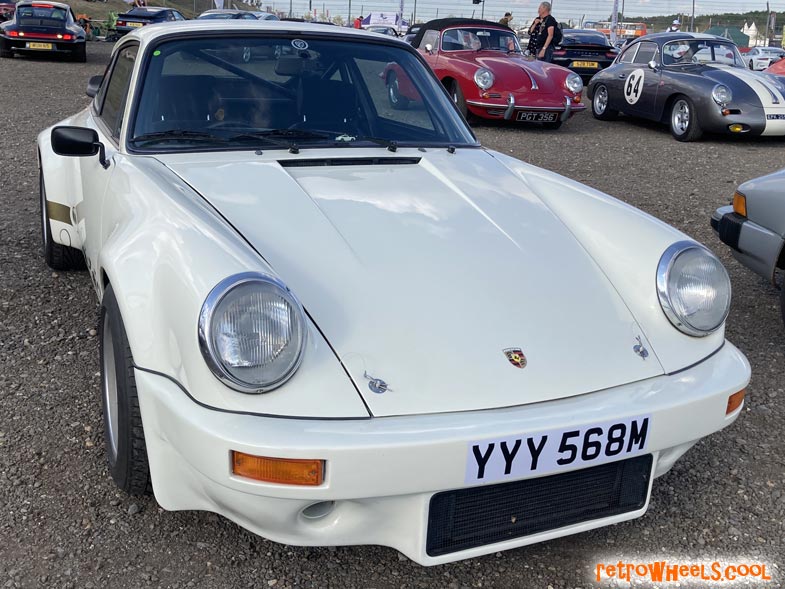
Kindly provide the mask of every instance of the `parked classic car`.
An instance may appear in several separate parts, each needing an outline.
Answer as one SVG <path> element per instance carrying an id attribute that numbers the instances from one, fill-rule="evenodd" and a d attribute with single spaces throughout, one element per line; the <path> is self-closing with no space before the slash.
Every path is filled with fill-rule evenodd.
<path id="1" fill-rule="evenodd" d="M 235 9 L 210 9 L 200 14 L 197 19 L 237 20 L 247 19 L 248 20 L 257 20 L 257 16 L 251 11 Z"/>
<path id="2" fill-rule="evenodd" d="M 614 64 L 593 77 L 588 86 L 587 96 L 592 100 L 592 114 L 600 120 L 611 120 L 621 113 L 668 123 L 673 137 L 680 141 L 698 140 L 704 131 L 722 134 L 785 135 L 785 85 L 779 77 L 747 70 L 735 45 L 727 39 L 711 35 L 683 33 L 662 33 L 643 37 L 631 43 L 620 55 Z"/>
<path id="3" fill-rule="evenodd" d="M 557 128 L 572 115 L 585 109 L 581 101 L 583 83 L 580 76 L 560 66 L 524 58 L 516 34 L 506 26 L 481 20 L 448 18 L 431 21 L 421 26 L 412 42 L 450 93 L 464 116 L 471 115 L 488 119 L 509 120 L 525 123 L 541 123 L 550 128 Z M 389 98 L 394 105 L 400 96 L 408 103 L 418 98 L 402 93 L 407 85 L 395 68 L 391 68 L 386 74 Z"/>
<path id="4" fill-rule="evenodd" d="M 783 186 L 785 186 L 785 169 L 741 184 L 734 193 L 731 205 L 722 207 L 716 210 L 711 219 L 711 225 L 722 242 L 731 248 L 732 255 L 742 264 L 772 283 L 776 287 L 776 275 L 785 271 L 785 202 Z M 785 323 L 785 283 L 780 286 L 781 317 Z"/>
<path id="5" fill-rule="evenodd" d="M 569 69 L 580 75 L 585 83 L 599 71 L 611 65 L 619 53 L 618 49 L 614 47 L 603 33 L 597 31 L 576 29 L 563 29 L 561 44 L 554 49 L 552 62 Z"/>
<path id="6" fill-rule="evenodd" d="M 754 47 L 742 56 L 744 61 L 748 65 L 749 69 L 759 71 L 764 70 L 781 59 L 785 54 L 785 50 L 781 48 L 771 47 Z"/>
<path id="7" fill-rule="evenodd" d="M 271 540 L 302 545 L 383 544 L 427 565 L 487 554 L 631 519 L 646 512 L 652 479 L 663 474 L 698 440 L 731 424 L 741 412 L 750 366 L 723 334 L 731 296 L 728 275 L 713 253 L 675 229 L 589 187 L 482 147 L 418 52 L 399 40 L 352 29 L 295 23 L 193 21 L 140 29 L 117 42 L 105 75 L 89 82 L 90 106 L 38 135 L 42 237 L 46 261 L 57 269 L 86 265 L 101 305 L 99 325 L 106 450 L 111 474 L 122 490 L 136 494 L 152 488 L 162 508 L 212 510 Z M 381 70 L 396 62 L 423 98 L 421 108 L 402 112 L 389 107 Z M 279 59 L 230 59 L 238 45 Z"/>
<path id="8" fill-rule="evenodd" d="M 118 15 L 115 27 L 116 33 L 121 36 L 149 24 L 169 22 L 174 22 L 186 20 L 184 16 L 178 11 L 172 8 L 160 7 L 136 7 L 125 13 Z"/>
<path id="9" fill-rule="evenodd" d="M 10 19 L 0 24 L 0 58 L 12 58 L 14 54 L 45 53 L 53 55 L 65 55 L 78 62 L 86 62 L 86 42 L 84 30 L 77 24 L 75 16 L 70 5 L 54 2 L 23 1 L 18 3 Z"/>

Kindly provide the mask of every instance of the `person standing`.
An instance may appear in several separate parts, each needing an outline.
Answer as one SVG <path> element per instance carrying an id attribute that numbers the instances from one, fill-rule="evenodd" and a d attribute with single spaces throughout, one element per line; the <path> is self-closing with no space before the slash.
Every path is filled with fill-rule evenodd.
<path id="1" fill-rule="evenodd" d="M 499 20 L 499 24 L 500 24 L 509 28 L 511 28 L 510 23 L 512 21 L 513 17 L 511 13 L 512 12 L 506 12 L 504 16 Z"/>
<path id="2" fill-rule="evenodd" d="M 361 29 L 362 27 L 362 21 L 363 19 L 362 14 L 355 19 L 353 24 L 353 28 L 357 29 Z"/>
<path id="3" fill-rule="evenodd" d="M 544 61 L 551 62 L 556 41 L 558 25 L 557 21 L 551 14 L 551 4 L 548 2 L 542 2 L 538 8 L 538 17 L 535 18 L 529 30 L 530 35 L 535 38 L 536 58 Z"/>
<path id="4" fill-rule="evenodd" d="M 667 30 L 666 28 L 666 32 L 680 32 L 680 22 L 678 19 L 674 20 L 673 20 L 672 24 Z"/>

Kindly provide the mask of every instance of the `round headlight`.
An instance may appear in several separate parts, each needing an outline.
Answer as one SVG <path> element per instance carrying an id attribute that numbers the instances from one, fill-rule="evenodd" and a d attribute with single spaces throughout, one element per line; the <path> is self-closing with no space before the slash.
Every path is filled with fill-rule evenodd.
<path id="1" fill-rule="evenodd" d="M 493 85 L 494 81 L 494 77 L 492 72 L 486 68 L 480 68 L 475 72 L 474 77 L 475 84 L 482 90 L 487 90 Z"/>
<path id="2" fill-rule="evenodd" d="M 283 283 L 272 277 L 255 273 L 241 273 L 223 280 L 211 291 L 201 309 L 198 329 L 201 352 L 212 372 L 223 382 L 235 390 L 246 393 L 262 393 L 282 385 L 295 373 L 301 361 L 307 335 L 304 313 L 300 304 Z"/>
<path id="3" fill-rule="evenodd" d="M 724 105 L 728 103 L 732 100 L 732 92 L 726 85 L 718 84 L 713 88 L 712 93 L 712 97 L 715 102 L 720 105 Z"/>
<path id="4" fill-rule="evenodd" d="M 584 87 L 582 79 L 579 75 L 574 73 L 570 73 L 567 77 L 565 83 L 566 88 L 575 94 L 581 93 Z"/>
<path id="5" fill-rule="evenodd" d="M 657 286 L 660 304 L 668 319 L 681 331 L 691 336 L 705 336 L 717 330 L 725 320 L 729 312 L 731 297 L 731 286 L 728 274 L 721 262 L 705 247 L 690 241 L 682 241 L 671 245 L 661 257 L 657 270 Z"/>

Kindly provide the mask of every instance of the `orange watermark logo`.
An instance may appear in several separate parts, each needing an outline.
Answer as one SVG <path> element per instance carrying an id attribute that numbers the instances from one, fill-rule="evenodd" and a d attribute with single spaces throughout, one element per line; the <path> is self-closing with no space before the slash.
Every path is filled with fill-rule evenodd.
<path id="1" fill-rule="evenodd" d="M 598 563 L 595 567 L 595 580 L 599 582 L 607 580 L 615 580 L 631 582 L 646 581 L 657 583 L 698 581 L 729 582 L 740 580 L 750 580 L 771 581 L 772 579 L 765 563 L 745 563 L 727 564 L 717 561 L 693 564 L 673 563 L 664 560 L 647 562 L 636 562 Z"/>

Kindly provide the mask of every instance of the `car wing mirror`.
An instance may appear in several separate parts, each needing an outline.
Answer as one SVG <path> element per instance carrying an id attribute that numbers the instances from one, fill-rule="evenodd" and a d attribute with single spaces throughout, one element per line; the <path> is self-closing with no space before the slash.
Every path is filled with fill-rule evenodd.
<path id="1" fill-rule="evenodd" d="M 428 54 L 432 54 L 433 52 L 433 48 L 432 44 L 428 43 L 425 46 L 425 50 Z"/>
<path id="2" fill-rule="evenodd" d="M 89 157 L 99 154 L 99 161 L 104 168 L 108 168 L 109 164 L 105 156 L 105 150 L 104 146 L 100 141 L 97 132 L 93 129 L 71 126 L 60 126 L 54 128 L 51 133 L 51 145 L 54 153 L 61 156 L 76 157 Z"/>
<path id="3" fill-rule="evenodd" d="M 658 66 L 655 60 L 652 60 L 648 62 L 648 68 L 656 72 L 658 68 Z"/>
<path id="4" fill-rule="evenodd" d="M 90 77 L 87 85 L 86 92 L 87 96 L 93 98 L 96 96 L 101 85 L 103 80 L 103 75 L 98 75 Z"/>

